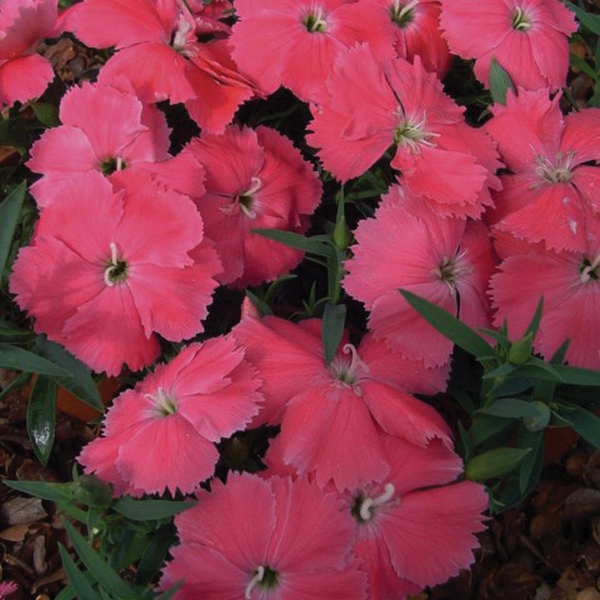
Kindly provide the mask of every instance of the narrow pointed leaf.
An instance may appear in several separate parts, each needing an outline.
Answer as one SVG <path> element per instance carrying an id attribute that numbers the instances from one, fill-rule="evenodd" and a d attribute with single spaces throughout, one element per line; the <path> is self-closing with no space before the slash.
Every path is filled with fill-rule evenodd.
<path id="1" fill-rule="evenodd" d="M 537 333 L 541 320 L 543 309 L 543 305 L 544 301 L 543 296 L 541 297 L 531 321 L 528 326 L 523 337 L 525 337 L 531 333 L 533 339 Z"/>
<path id="2" fill-rule="evenodd" d="M 71 373 L 67 370 L 34 353 L 13 345 L 6 343 L 0 343 L 0 367 L 13 370 L 30 372 L 51 377 L 59 377 L 67 379 L 71 377 Z"/>
<path id="3" fill-rule="evenodd" d="M 72 495 L 72 483 L 54 483 L 38 481 L 27 481 L 5 480 L 2 482 L 9 487 L 32 496 L 57 503 L 65 502 L 71 499 Z"/>
<path id="4" fill-rule="evenodd" d="M 589 13 L 575 4 L 569 1 L 566 1 L 566 4 L 576 15 L 581 24 L 582 24 L 593 33 L 600 36 L 600 15 L 593 14 Z"/>
<path id="5" fill-rule="evenodd" d="M 51 128 L 60 125 L 59 115 L 57 107 L 53 103 L 45 102 L 34 102 L 30 104 L 38 120 L 46 127 Z"/>
<path id="6" fill-rule="evenodd" d="M 39 375 L 35 383 L 28 402 L 26 419 L 27 429 L 35 454 L 42 465 L 46 465 L 52 449 L 55 435 L 55 421 L 57 384 L 47 376 Z"/>
<path id="7" fill-rule="evenodd" d="M 406 290 L 400 290 L 400 292 L 411 306 L 437 330 L 452 341 L 457 345 L 476 357 L 493 356 L 494 354 L 492 347 L 481 337 L 474 331 L 466 325 L 446 311 L 438 306 Z"/>
<path id="8" fill-rule="evenodd" d="M 492 58 L 490 68 L 490 90 L 492 98 L 495 102 L 504 105 L 506 102 L 506 96 L 509 89 L 514 92 L 515 90 L 514 86 L 508 74 L 500 65 L 495 58 Z"/>
<path id="9" fill-rule="evenodd" d="M 115 503 L 113 509 L 129 519 L 136 521 L 159 520 L 169 518 L 190 508 L 196 504 L 195 502 L 177 501 L 146 499 L 139 500 L 128 497 L 124 497 Z"/>
<path id="10" fill-rule="evenodd" d="M 71 586 L 77 598 L 88 600 L 102 600 L 100 595 L 95 591 L 86 577 L 77 567 L 75 563 L 62 544 L 59 543 L 59 550 L 63 565 Z"/>
<path id="11" fill-rule="evenodd" d="M 22 181 L 0 204 L 0 277 L 5 270 L 16 227 L 18 223 L 25 196 L 26 188 L 26 182 Z"/>
<path id="12" fill-rule="evenodd" d="M 337 255 L 334 247 L 327 243 L 292 232 L 280 230 L 268 229 L 253 229 L 252 232 L 262 236 L 282 243 L 294 249 L 329 258 L 335 259 Z"/>
<path id="13" fill-rule="evenodd" d="M 556 412 L 559 417 L 566 422 L 584 439 L 596 448 L 600 448 L 600 420 L 597 416 L 585 409 L 575 405 L 560 405 Z"/>
<path id="14" fill-rule="evenodd" d="M 328 302 L 325 306 L 322 327 L 322 340 L 326 363 L 328 366 L 333 359 L 343 335 L 346 315 L 346 305 L 342 304 L 333 305 Z"/>
<path id="15" fill-rule="evenodd" d="M 596 386 L 600 387 L 600 371 L 565 365 L 553 365 L 552 368 L 561 378 L 561 382 L 574 385 L 587 386 Z"/>
<path id="16" fill-rule="evenodd" d="M 477 481 L 484 481 L 490 479 L 502 477 L 515 469 L 528 454 L 532 451 L 531 448 L 521 449 L 517 448 L 501 447 L 483 453 L 473 458 L 466 464 L 465 471 L 466 478 Z"/>

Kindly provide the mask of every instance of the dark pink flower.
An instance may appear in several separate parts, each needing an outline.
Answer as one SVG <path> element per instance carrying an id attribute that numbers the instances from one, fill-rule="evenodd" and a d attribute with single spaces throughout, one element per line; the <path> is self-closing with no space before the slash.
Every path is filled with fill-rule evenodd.
<path id="1" fill-rule="evenodd" d="M 257 392 L 260 381 L 244 359 L 244 353 L 231 336 L 211 338 L 202 344 L 193 344 L 185 348 L 168 364 L 160 365 L 132 390 L 121 393 L 107 413 L 104 434 L 86 446 L 78 459 L 86 468 L 86 472 L 96 472 L 101 478 L 115 485 L 115 493 L 164 493 L 165 489 L 190 493 L 203 481 L 212 476 L 219 455 L 214 444 L 244 428 L 258 411 L 258 404 L 263 397 Z"/>
<path id="2" fill-rule="evenodd" d="M 133 94 L 112 87 L 84 82 L 82 87 L 74 87 L 66 93 L 61 102 L 59 115 L 62 125 L 45 131 L 39 140 L 32 146 L 30 159 L 26 165 L 32 170 L 45 176 L 30 188 L 40 207 L 44 207 L 62 195 L 61 188 L 63 182 L 68 181 L 75 172 L 98 171 L 107 176 L 140 162 L 162 161 L 168 158 L 169 136 L 170 131 L 162 113 L 153 106 L 145 105 Z"/>
<path id="3" fill-rule="evenodd" d="M 100 71 L 99 82 L 109 84 L 124 79 L 129 81 L 141 99 L 146 102 L 156 102 L 168 99 L 172 103 L 185 103 L 191 115 L 205 131 L 220 133 L 231 120 L 240 103 L 252 97 L 255 92 L 254 84 L 239 73 L 230 56 L 230 51 L 226 40 L 216 40 L 200 44 L 196 35 L 196 22 L 194 16 L 183 3 L 173 0 L 156 1 L 152 0 L 86 0 L 73 8 L 65 24 L 88 46 L 100 48 L 116 47 L 117 51 Z M 111 23 L 111 27 L 97 27 L 98 22 Z"/>
<path id="4" fill-rule="evenodd" d="M 517 246 L 518 250 L 503 261 L 491 281 L 491 294 L 493 305 L 497 310 L 494 321 L 499 326 L 506 320 L 508 324 L 510 338 L 516 340 L 523 336 L 542 296 L 544 301 L 541 323 L 535 339 L 535 347 L 546 359 L 550 359 L 566 339 L 571 339 L 565 359 L 571 364 L 592 369 L 600 369 L 600 277 L 600 217 L 595 217 L 593 223 L 593 233 L 583 250 L 575 252 L 565 250 L 558 252 L 543 249 L 541 244 L 530 245 L 528 252 L 521 244 Z"/>
<path id="5" fill-rule="evenodd" d="M 136 184 L 115 193 L 109 181 L 97 171 L 72 176 L 69 185 L 64 185 L 61 201 L 47 206 L 41 214 L 33 244 L 20 250 L 9 285 L 19 305 L 36 319 L 35 330 L 60 343 L 95 370 L 117 375 L 125 362 L 134 371 L 152 362 L 159 353 L 155 332 L 170 340 L 178 341 L 199 334 L 217 281 L 213 278 L 221 268 L 211 243 L 203 239 L 202 220 L 190 198 L 148 180 L 137 180 Z"/>
<path id="6" fill-rule="evenodd" d="M 276 600 L 301 600 L 311 598 L 335 598 L 341 600 L 366 600 L 366 577 L 350 554 L 354 535 L 351 518 L 342 512 L 339 498 L 333 494 L 327 494 L 306 480 L 274 477 L 267 480 L 257 476 L 230 473 L 226 485 L 214 480 L 211 493 L 199 491 L 197 505 L 176 517 L 175 522 L 181 544 L 170 551 L 173 557 L 164 570 L 160 588 L 166 589 L 181 579 L 184 583 L 174 596 L 174 600 Z"/>
<path id="7" fill-rule="evenodd" d="M 549 100 L 547 88 L 531 92 L 521 89 L 517 97 L 510 91 L 505 106 L 496 105 L 493 109 L 494 117 L 484 126 L 498 143 L 501 155 L 511 173 L 502 175 L 503 190 L 495 194 L 496 208 L 487 215 L 496 228 L 532 243 L 543 241 L 547 248 L 558 251 L 567 250 L 581 252 L 587 249 L 588 221 L 600 217 L 600 168 L 596 165 L 600 157 L 600 109 L 590 108 L 563 117 L 558 103 L 559 97 Z"/>
<path id="8" fill-rule="evenodd" d="M 261 126 L 254 130 L 230 125 L 223 135 L 205 135 L 192 141 L 185 149 L 205 166 L 207 195 L 198 200 L 197 205 L 204 220 L 206 235 L 214 241 L 223 265 L 223 272 L 218 279 L 222 283 L 242 287 L 272 280 L 298 265 L 304 254 L 254 233 L 252 229 L 274 229 L 303 233 L 309 227 L 308 217 L 319 203 L 322 189 L 316 172 L 289 140 L 274 130 Z"/>
<path id="9" fill-rule="evenodd" d="M 344 263 L 347 273 L 342 283 L 349 294 L 363 302 L 370 312 L 369 325 L 377 339 L 384 338 L 388 346 L 398 351 L 411 360 L 423 360 L 427 367 L 443 365 L 449 361 L 453 345 L 423 319 L 400 295 L 399 289 L 406 289 L 440 306 L 473 327 L 489 327 L 490 319 L 486 290 L 495 266 L 495 259 L 489 239 L 489 231 L 481 222 L 458 219 L 441 219 L 414 197 L 393 186 L 384 198 L 373 219 L 362 220 L 355 232 L 356 244 L 352 247 L 353 257 Z"/>
<path id="10" fill-rule="evenodd" d="M 328 367 L 323 356 L 320 321 L 311 321 L 296 325 L 273 316 L 259 320 L 248 316 L 233 331 L 244 345 L 249 362 L 256 366 L 264 383 L 261 390 L 265 397 L 265 414 L 259 414 L 259 422 L 281 423 L 280 441 L 283 459 L 302 475 L 313 472 L 317 483 L 323 488 L 331 482 L 340 490 L 353 488 L 359 485 L 381 480 L 389 474 L 389 465 L 381 450 L 381 432 L 424 446 L 433 438 L 439 438 L 450 444 L 450 432 L 440 416 L 429 406 L 408 394 L 390 377 L 383 381 L 373 374 L 360 349 L 345 343 Z M 371 350 L 372 355 L 379 356 L 379 352 Z"/>
<path id="11" fill-rule="evenodd" d="M 54 72 L 49 61 L 35 52 L 36 45 L 45 37 L 49 37 L 56 32 L 58 15 L 57 0 L 11 0 L 0 3 L 0 108 L 4 105 L 11 105 L 17 101 L 24 102 L 40 96 L 54 77 Z"/>
<path id="12" fill-rule="evenodd" d="M 426 447 L 419 447 L 388 435 L 382 443 L 392 469 L 386 482 L 361 488 L 345 495 L 348 509 L 355 519 L 358 535 L 355 551 L 369 574 L 370 586 L 369 600 L 404 599 L 408 593 L 414 594 L 424 587 L 438 584 L 457 574 L 460 568 L 468 568 L 474 559 L 472 552 L 479 545 L 474 533 L 482 531 L 484 517 L 481 513 L 487 509 L 488 498 L 484 487 L 470 481 L 454 482 L 462 471 L 461 459 L 450 449 L 435 439 Z"/>
<path id="13" fill-rule="evenodd" d="M 559 0 L 442 0 L 441 27 L 452 52 L 468 59 L 475 59 L 475 73 L 479 80 L 489 87 L 491 59 L 495 59 L 509 75 L 514 85 L 533 90 L 548 87 L 555 89 L 565 86 L 569 63 L 569 36 L 577 30 L 574 15 Z"/>
<path id="14" fill-rule="evenodd" d="M 336 59 L 341 52 L 358 40 L 351 28 L 346 27 L 344 19 L 337 10 L 345 5 L 345 0 L 271 0 L 267 3 L 260 0 L 235 0 L 236 13 L 240 20 L 233 27 L 231 40 L 234 47 L 233 56 L 242 71 L 254 78 L 265 93 L 272 93 L 281 85 L 287 87 L 303 101 L 313 101 L 319 97 L 327 76 L 333 72 Z"/>
<path id="15" fill-rule="evenodd" d="M 492 202 L 488 187 L 497 188 L 500 184 L 494 173 L 500 165 L 493 142 L 483 131 L 467 126 L 463 119 L 463 111 L 443 92 L 442 85 L 435 74 L 425 71 L 419 58 L 415 57 L 414 65 L 403 59 L 378 61 L 367 44 L 363 44 L 343 53 L 336 63 L 336 67 L 326 84 L 326 91 L 313 111 L 314 119 L 309 127 L 314 131 L 307 136 L 308 143 L 317 149 L 325 168 L 342 181 L 361 176 L 393 146 L 391 166 L 401 171 L 401 184 L 433 206 L 440 216 L 478 217 Z"/>

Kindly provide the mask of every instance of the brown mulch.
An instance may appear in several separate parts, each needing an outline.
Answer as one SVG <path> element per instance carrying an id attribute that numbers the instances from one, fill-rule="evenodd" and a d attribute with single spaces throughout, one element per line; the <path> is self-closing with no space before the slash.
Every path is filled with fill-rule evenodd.
<path id="1" fill-rule="evenodd" d="M 480 537 L 481 546 L 474 566 L 447 583 L 419 595 L 413 600 L 600 600 L 600 451 L 593 453 L 579 442 L 544 469 L 542 480 L 536 491 L 523 504 L 489 520 L 489 528 Z M 53 599 L 66 584 L 58 550 L 58 542 L 68 546 L 68 539 L 52 504 L 28 497 L 0 484 L 0 580 L 13 580 L 19 584 L 19 591 L 9 596 L 10 600 Z M 43 469 L 35 458 L 25 429 L 26 394 L 17 390 L 0 401 L 0 479 L 68 481 L 79 449 L 94 436 L 94 427 L 58 411 L 54 452 L 48 466 Z M 0 372 L 0 388 L 7 383 L 6 373 Z"/>

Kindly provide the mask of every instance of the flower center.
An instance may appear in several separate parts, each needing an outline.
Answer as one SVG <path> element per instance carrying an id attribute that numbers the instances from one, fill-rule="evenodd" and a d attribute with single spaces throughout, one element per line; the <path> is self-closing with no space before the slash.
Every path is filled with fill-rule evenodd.
<path id="1" fill-rule="evenodd" d="M 553 162 L 547 157 L 543 156 L 539 156 L 534 159 L 536 164 L 535 171 L 536 175 L 544 182 L 555 184 L 556 183 L 566 183 L 571 181 L 574 175 L 573 171 L 574 153 L 570 152 L 566 154 L 562 152 L 558 152 Z"/>
<path id="2" fill-rule="evenodd" d="M 426 117 L 424 114 L 421 120 L 407 118 L 403 115 L 399 115 L 399 124 L 394 133 L 394 141 L 397 146 L 406 145 L 413 152 L 419 152 L 419 145 L 434 146 L 430 139 L 440 135 L 426 130 Z"/>
<path id="3" fill-rule="evenodd" d="M 370 521 L 374 516 L 378 508 L 390 502 L 394 496 L 395 492 L 395 487 L 391 482 L 385 485 L 383 493 L 374 498 L 366 496 L 360 495 L 356 498 L 351 509 L 352 516 L 360 523 L 364 523 Z"/>
<path id="4" fill-rule="evenodd" d="M 400 0 L 394 0 L 390 8 L 390 15 L 392 22 L 402 28 L 412 21 L 414 20 L 414 9 L 418 4 L 420 0 L 412 0 L 402 6 Z"/>
<path id="5" fill-rule="evenodd" d="M 512 28 L 518 31 L 525 31 L 531 28 L 531 23 L 528 17 L 521 8 L 515 7 L 512 18 Z"/>
<path id="6" fill-rule="evenodd" d="M 145 397 L 151 400 L 155 404 L 154 411 L 154 415 L 161 417 L 166 417 L 177 413 L 177 401 L 175 397 L 172 393 L 166 393 L 162 387 L 159 387 L 155 394 L 145 394 Z"/>
<path id="7" fill-rule="evenodd" d="M 342 349 L 343 354 L 350 355 L 350 362 L 345 358 L 336 356 L 331 363 L 330 369 L 336 381 L 345 386 L 352 387 L 355 393 L 360 397 L 361 391 L 357 384 L 358 379 L 368 370 L 367 365 L 361 360 L 355 347 L 351 344 L 345 344 Z"/>
<path id="8" fill-rule="evenodd" d="M 128 271 L 128 264 L 118 257 L 117 247 L 115 243 L 110 242 L 111 257 L 110 261 L 106 264 L 104 272 L 104 280 L 107 286 L 112 287 L 116 284 L 124 281 L 127 279 Z"/>
<path id="9" fill-rule="evenodd" d="M 580 268 L 580 280 L 583 284 L 592 281 L 596 281 L 600 280 L 600 254 L 598 254 L 592 262 L 588 257 L 584 258 L 583 262 Z"/>
<path id="10" fill-rule="evenodd" d="M 456 286 L 460 278 L 471 273 L 472 269 L 465 259 L 467 252 L 466 250 L 453 257 L 444 257 L 437 268 L 432 269 L 431 273 L 445 283 L 449 288 L 450 293 L 453 298 L 456 294 Z"/>
<path id="11" fill-rule="evenodd" d="M 172 35 L 171 44 L 170 44 L 175 51 L 181 54 L 185 54 L 185 50 L 188 39 L 188 35 L 192 29 L 192 23 L 182 14 L 180 14 L 176 29 Z"/>
<path id="12" fill-rule="evenodd" d="M 253 589 L 257 586 L 268 589 L 272 589 L 277 586 L 279 579 L 279 574 L 277 571 L 273 570 L 267 565 L 260 565 L 256 570 L 252 578 L 246 587 L 244 596 L 246 600 L 250 600 L 251 598 Z"/>
<path id="13" fill-rule="evenodd" d="M 107 176 L 115 172 L 126 168 L 126 164 L 121 157 L 117 157 L 113 158 L 109 158 L 102 161 L 100 168 L 103 175 Z"/>
<path id="14" fill-rule="evenodd" d="M 325 19 L 325 15 L 323 9 L 319 7 L 306 13 L 302 20 L 302 22 L 306 29 L 311 33 L 322 33 L 326 31 L 327 27 L 327 23 Z"/>
<path id="15" fill-rule="evenodd" d="M 256 196 L 262 186 L 261 180 L 257 177 L 251 177 L 251 186 L 245 191 L 231 198 L 231 202 L 219 208 L 220 211 L 227 215 L 232 215 L 239 209 L 250 219 L 255 219 L 258 215 L 256 208 Z"/>

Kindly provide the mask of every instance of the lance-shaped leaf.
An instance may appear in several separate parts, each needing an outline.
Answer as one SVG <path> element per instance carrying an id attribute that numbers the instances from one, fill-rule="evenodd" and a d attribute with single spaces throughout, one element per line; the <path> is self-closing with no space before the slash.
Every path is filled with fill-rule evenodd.
<path id="1" fill-rule="evenodd" d="M 46 465 L 50 455 L 55 435 L 55 421 L 57 384 L 47 376 L 39 375 L 36 381 L 29 398 L 26 419 L 27 429 L 35 454 L 42 465 Z"/>
<path id="2" fill-rule="evenodd" d="M 492 98 L 495 102 L 504 105 L 506 102 L 506 96 L 509 89 L 515 92 L 514 86 L 508 74 L 500 65 L 495 58 L 492 57 L 490 67 L 490 90 Z"/>
<path id="3" fill-rule="evenodd" d="M 64 569 L 76 598 L 88 600 L 102 600 L 102 596 L 94 589 L 86 577 L 77 567 L 75 563 L 66 550 L 63 545 L 59 543 L 59 552 L 63 563 Z"/>
<path id="4" fill-rule="evenodd" d="M 71 378 L 71 373 L 67 370 L 43 358 L 36 354 L 19 347 L 6 343 L 0 343 L 0 367 L 13 370 L 30 372 L 51 377 L 65 378 L 67 379 Z"/>
<path id="5" fill-rule="evenodd" d="M 476 481 L 485 481 L 489 479 L 497 478 L 501 477 L 514 470 L 531 451 L 531 448 L 520 449 L 516 448 L 502 447 L 487 451 L 469 460 L 465 467 L 465 474 L 466 478 Z"/>
<path id="6" fill-rule="evenodd" d="M 114 504 L 113 509 L 129 519 L 135 521 L 159 520 L 172 517 L 192 507 L 197 503 L 188 501 L 177 501 L 146 499 L 137 500 L 126 496 L 119 500 Z"/>
<path id="7" fill-rule="evenodd" d="M 558 404 L 555 410 L 555 414 L 568 424 L 584 439 L 595 447 L 600 449 L 600 418 L 583 408 L 575 405 L 568 405 Z"/>
<path id="8" fill-rule="evenodd" d="M 329 365 L 333 359 L 343 335 L 346 315 L 346 305 L 342 304 L 333 305 L 328 302 L 325 306 L 322 327 L 322 340 L 324 351 L 326 364 Z"/>
<path id="9" fill-rule="evenodd" d="M 0 277 L 4 271 L 12 243 L 15 230 L 18 223 L 25 196 L 26 188 L 26 182 L 22 181 L 0 204 Z"/>
<path id="10" fill-rule="evenodd" d="M 337 258 L 336 250 L 331 244 L 331 238 L 328 236 L 321 236 L 307 237 L 293 232 L 271 229 L 253 229 L 252 232 L 262 236 L 279 242 L 294 249 L 321 256 L 333 259 Z"/>

